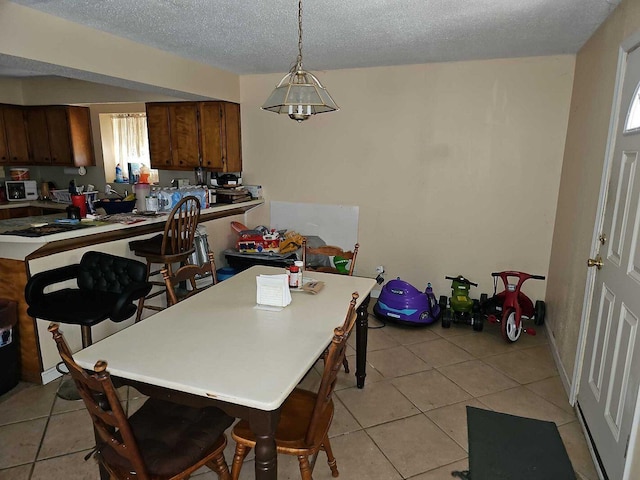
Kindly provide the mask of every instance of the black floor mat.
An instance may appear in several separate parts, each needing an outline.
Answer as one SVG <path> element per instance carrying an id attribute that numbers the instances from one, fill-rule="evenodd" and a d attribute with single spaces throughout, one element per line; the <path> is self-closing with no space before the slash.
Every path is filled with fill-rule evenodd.
<path id="1" fill-rule="evenodd" d="M 576 478 L 565 448 L 555 423 L 500 413 L 467 406 L 467 415 L 469 450 L 469 471 L 471 480 L 575 480 Z"/>

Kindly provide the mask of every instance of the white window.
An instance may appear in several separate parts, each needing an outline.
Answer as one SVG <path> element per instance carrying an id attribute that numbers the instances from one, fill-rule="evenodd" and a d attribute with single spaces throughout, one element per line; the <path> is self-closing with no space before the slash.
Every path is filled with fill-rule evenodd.
<path id="1" fill-rule="evenodd" d="M 150 174 L 149 181 L 153 183 L 158 181 L 158 172 L 150 168 L 150 163 L 146 117 L 145 113 L 110 114 L 113 134 L 113 152 L 116 169 L 120 166 L 122 179 L 116 174 L 113 179 L 126 183 L 137 183 L 143 165 Z"/>
<path id="2" fill-rule="evenodd" d="M 640 131 L 640 84 L 638 84 L 634 93 L 628 113 L 627 118 L 625 124 L 624 133 L 630 133 Z"/>

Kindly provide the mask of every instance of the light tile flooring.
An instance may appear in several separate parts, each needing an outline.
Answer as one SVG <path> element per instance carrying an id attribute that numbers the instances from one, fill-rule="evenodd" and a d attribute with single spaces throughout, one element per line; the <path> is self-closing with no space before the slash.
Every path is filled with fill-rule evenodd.
<path id="1" fill-rule="evenodd" d="M 469 405 L 517 415 L 554 421 L 557 425 L 579 480 L 594 480 L 598 478 L 586 445 L 581 428 L 563 390 L 548 344 L 544 329 L 540 328 L 537 336 L 524 336 L 513 345 L 502 341 L 497 325 L 487 324 L 483 332 L 477 333 L 467 326 L 457 324 L 446 330 L 437 324 L 420 328 L 410 328 L 389 324 L 383 328 L 369 330 L 368 374 L 365 389 L 357 390 L 353 376 L 342 373 L 334 396 L 336 411 L 330 434 L 341 478 L 347 480 L 387 480 L 402 479 L 423 480 L 450 479 L 452 470 L 465 470 L 468 465 L 466 418 L 465 406 Z M 59 380 L 45 386 L 20 385 L 0 398 L 0 480 L 99 479 L 96 462 L 82 459 L 94 445 L 91 424 L 81 402 L 64 401 L 55 396 Z M 279 479 L 299 479 L 297 460 L 293 457 L 279 456 Z M 131 413 L 145 401 L 134 389 L 123 388 L 121 397 Z M 315 480 L 332 479 L 325 457 L 321 452 L 314 473 Z M 308 388 L 317 388 L 321 367 L 319 363 L 302 382 Z M 253 460 L 250 454 L 241 473 L 241 480 L 253 478 Z M 203 468 L 195 477 L 201 480 L 214 480 L 215 474 Z M 226 453 L 227 462 L 231 463 L 234 444 L 231 440 Z M 350 349 L 350 364 L 355 370 L 355 350 Z M 370 315 L 370 327 L 381 325 Z"/>

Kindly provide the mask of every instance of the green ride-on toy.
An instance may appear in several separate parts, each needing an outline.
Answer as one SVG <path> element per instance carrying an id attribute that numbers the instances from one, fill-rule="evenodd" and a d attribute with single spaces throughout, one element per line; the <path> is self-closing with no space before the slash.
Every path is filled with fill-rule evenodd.
<path id="1" fill-rule="evenodd" d="M 480 302 L 476 299 L 471 299 L 469 295 L 470 286 L 477 287 L 477 284 L 472 282 L 461 275 L 454 277 L 445 276 L 445 279 L 452 280 L 451 291 L 451 297 L 440 296 L 439 303 L 441 314 L 441 323 L 443 328 L 449 328 L 452 323 L 463 323 L 468 325 L 472 325 L 474 331 L 482 332 L 483 326 L 483 317 L 480 312 Z"/>

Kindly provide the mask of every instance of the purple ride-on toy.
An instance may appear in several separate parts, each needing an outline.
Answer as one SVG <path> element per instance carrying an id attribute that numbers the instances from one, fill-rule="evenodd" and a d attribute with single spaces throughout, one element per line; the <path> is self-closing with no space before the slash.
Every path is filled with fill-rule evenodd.
<path id="1" fill-rule="evenodd" d="M 440 308 L 432 291 L 431 283 L 428 283 L 425 292 L 420 291 L 410 284 L 398 278 L 391 280 L 384 285 L 378 300 L 373 308 L 375 316 L 381 319 L 407 325 L 417 326 L 430 324 L 438 320 L 440 316 Z"/>

